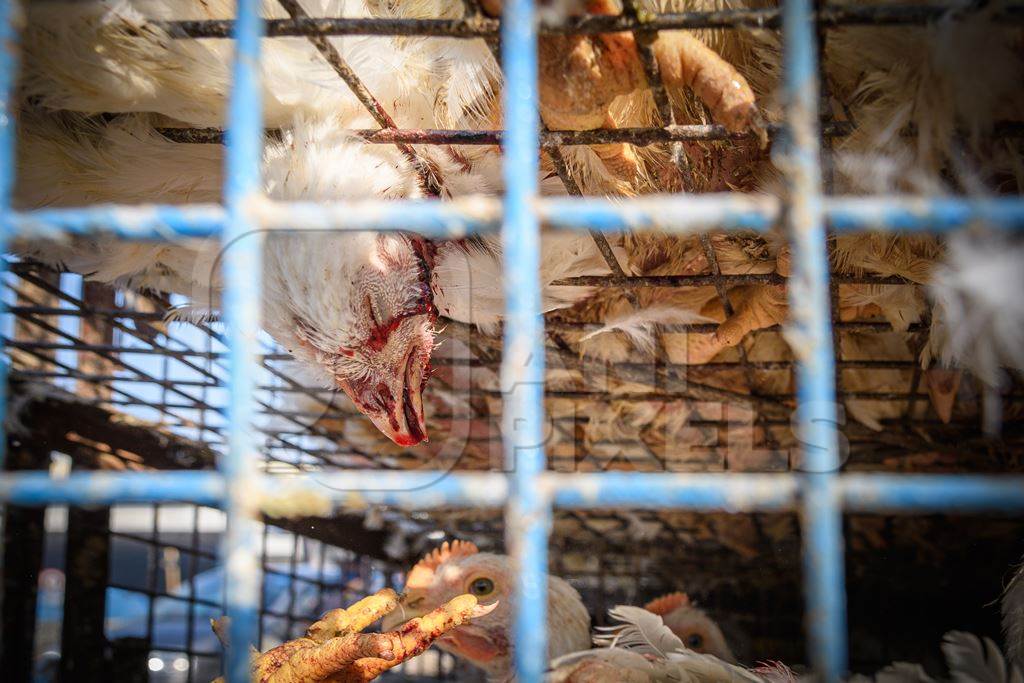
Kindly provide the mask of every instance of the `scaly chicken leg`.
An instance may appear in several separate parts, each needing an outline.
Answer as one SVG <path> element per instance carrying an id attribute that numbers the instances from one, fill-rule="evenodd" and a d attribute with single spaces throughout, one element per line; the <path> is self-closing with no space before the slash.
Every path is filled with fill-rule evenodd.
<path id="1" fill-rule="evenodd" d="M 615 98 L 648 87 L 634 37 L 630 32 L 593 35 L 548 35 L 541 38 L 539 48 L 541 115 L 545 123 L 553 128 L 581 130 L 598 128 L 605 124 L 609 106 Z M 757 112 L 753 91 L 742 75 L 715 52 L 686 32 L 668 31 L 660 33 L 652 45 L 665 85 L 671 88 L 690 87 L 709 108 L 716 119 L 732 132 L 747 131 L 754 123 Z M 587 0 L 580 5 L 590 14 L 617 14 L 614 0 Z M 500 15 L 502 4 L 501 0 L 488 0 L 483 3 L 485 11 L 492 16 Z"/>
<path id="2" fill-rule="evenodd" d="M 360 633 L 363 629 L 396 609 L 400 598 L 392 589 L 384 589 L 344 609 L 340 608 L 327 612 L 321 619 L 310 626 L 305 637 L 292 640 L 253 657 L 252 681 L 262 683 L 363 683 L 377 678 L 380 674 L 421 653 L 443 634 L 475 618 L 489 613 L 496 605 L 480 606 L 473 595 L 461 595 L 425 615 L 411 620 L 396 630 L 383 633 Z M 212 623 L 215 631 L 224 642 L 225 624 L 221 621 Z"/>

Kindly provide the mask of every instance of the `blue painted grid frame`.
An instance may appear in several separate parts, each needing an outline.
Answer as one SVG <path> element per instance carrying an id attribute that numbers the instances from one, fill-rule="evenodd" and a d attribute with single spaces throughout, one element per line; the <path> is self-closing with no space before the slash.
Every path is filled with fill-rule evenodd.
<path id="1" fill-rule="evenodd" d="M 779 165 L 790 179 L 787 201 L 723 195 L 645 199 L 619 203 L 589 199 L 538 200 L 537 34 L 532 0 L 508 0 L 502 25 L 506 121 L 504 201 L 459 203 L 405 202 L 335 205 L 271 204 L 259 195 L 262 130 L 258 63 L 262 27 L 258 0 L 240 0 L 235 30 L 236 51 L 229 123 L 225 207 L 121 207 L 13 212 L 10 207 L 14 147 L 13 90 L 17 72 L 17 4 L 11 0 L 0 2 L 0 240 L 103 230 L 134 239 L 172 239 L 195 235 L 217 236 L 232 244 L 224 263 L 231 367 L 229 449 L 217 472 L 89 473 L 56 480 L 41 472 L 0 474 L 0 501 L 20 505 L 190 502 L 225 507 L 230 525 L 223 546 L 229 577 L 226 607 L 233 620 L 227 677 L 237 683 L 248 680 L 247 642 L 255 642 L 258 593 L 254 515 L 260 493 L 280 485 L 257 472 L 251 420 L 259 308 L 260 240 L 251 236 L 255 229 L 294 225 L 322 229 L 415 230 L 431 236 L 454 236 L 502 227 L 506 258 L 507 322 L 502 377 L 506 397 L 505 426 L 508 473 L 434 475 L 421 472 L 345 472 L 297 476 L 289 480 L 296 492 L 307 488 L 340 504 L 384 504 L 407 508 L 505 505 L 509 546 L 519 568 L 516 664 L 521 681 L 540 681 L 546 657 L 544 588 L 549 524 L 553 507 L 575 508 L 620 506 L 734 511 L 798 509 L 804 528 L 804 578 L 810 658 L 822 680 L 838 681 L 847 667 L 841 520 L 842 511 L 953 512 L 1024 512 L 1024 478 L 1004 476 L 839 474 L 825 232 L 826 221 L 836 231 L 867 229 L 947 231 L 979 219 L 1006 230 L 1024 228 L 1024 199 L 926 201 L 909 198 L 824 198 L 820 180 L 814 28 L 809 0 L 786 0 L 783 11 L 786 139 Z M 619 230 L 658 227 L 686 233 L 711 227 L 766 230 L 782 219 L 787 228 L 796 267 L 790 286 L 793 331 L 800 336 L 798 376 L 801 438 L 809 471 L 799 474 L 685 474 L 613 473 L 567 475 L 545 472 L 542 440 L 543 402 L 543 327 L 537 271 L 540 222 L 575 229 Z"/>

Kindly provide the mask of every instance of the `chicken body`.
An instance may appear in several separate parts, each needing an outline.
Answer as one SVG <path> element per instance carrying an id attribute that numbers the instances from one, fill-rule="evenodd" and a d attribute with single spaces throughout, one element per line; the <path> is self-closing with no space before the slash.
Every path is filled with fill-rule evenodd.
<path id="1" fill-rule="evenodd" d="M 220 201 L 222 159 L 219 145 L 176 145 L 160 135 L 155 126 L 220 125 L 228 92 L 230 42 L 173 40 L 157 21 L 232 17 L 232 3 L 185 0 L 130 0 L 126 2 L 43 3 L 30 6 L 24 90 L 35 107 L 83 112 L 140 112 L 107 122 L 31 109 L 23 112 L 17 197 L 19 207 L 68 206 L 99 202 L 171 204 Z M 503 311 L 498 240 L 434 245 L 409 235 L 373 236 L 366 233 L 305 233 L 276 230 L 265 236 L 263 327 L 324 385 L 343 389 L 358 409 L 398 446 L 412 446 L 426 438 L 421 392 L 428 375 L 436 314 L 494 328 Z M 429 192 L 408 150 L 366 144 L 346 131 L 377 125 L 323 58 L 304 38 L 266 41 L 263 64 L 267 124 L 281 129 L 281 142 L 268 141 L 264 151 L 264 192 L 270 199 L 285 200 L 418 199 Z M 343 37 L 328 39 L 402 127 L 494 127 L 497 65 L 484 42 L 441 39 Z M 102 236 L 60 244 L 20 244 L 22 252 L 104 281 L 183 294 L 191 300 L 182 317 L 201 316 L 220 307 L 219 244 L 194 242 L 176 246 L 125 244 Z M 441 147 L 414 152 L 440 180 L 442 197 L 500 193 L 500 153 L 490 147 Z M 566 275 L 610 273 L 589 238 L 551 237 L 545 244 L 542 277 L 549 281 Z M 313 1 L 306 9 L 313 16 L 459 16 L 463 4 L 449 1 L 391 4 Z M 570 305 L 591 291 L 584 288 L 546 289 L 544 310 Z M 276 2 L 263 7 L 266 17 L 285 16 Z M 547 191 L 557 191 L 551 178 L 542 184 Z"/>
<path id="2" fill-rule="evenodd" d="M 941 647 L 950 674 L 948 680 L 960 683 L 1024 683 L 1022 672 L 1011 660 L 1007 661 L 995 643 L 988 638 L 980 638 L 967 632 L 953 631 L 945 634 Z M 873 676 L 854 675 L 849 679 L 851 683 L 937 683 L 936 679 L 929 675 L 921 665 L 904 662 L 896 662 L 882 669 Z"/>
<path id="3" fill-rule="evenodd" d="M 235 3 L 218 0 L 133 0 L 110 2 L 32 3 L 25 35 L 24 95 L 35 107 L 84 113 L 140 113 L 108 124 L 29 110 L 24 114 L 17 202 L 24 208 L 103 202 L 170 204 L 219 201 L 222 182 L 220 146 L 173 144 L 159 135 L 154 126 L 222 126 L 230 83 L 231 41 L 173 40 L 158 21 L 233 18 Z M 323 385 L 343 389 L 359 410 L 396 444 L 409 446 L 426 439 L 421 392 L 429 373 L 436 313 L 432 301 L 428 247 L 423 239 L 412 236 L 274 231 L 265 237 L 263 325 Z M 377 125 L 326 60 L 303 38 L 265 41 L 262 69 L 266 124 L 282 130 L 282 141 L 266 144 L 263 163 L 264 194 L 278 200 L 417 199 L 429 191 L 410 156 L 391 146 L 371 146 L 353 138 L 347 130 Z M 327 39 L 401 125 L 408 127 L 475 127 L 493 111 L 496 64 L 483 41 L 347 37 Z M 192 315 L 219 308 L 219 245 L 150 246 L 97 238 L 61 245 L 23 245 L 23 251 L 101 280 L 180 293 L 190 298 Z M 500 160 L 493 150 L 475 149 L 459 156 L 439 152 L 429 160 L 446 180 L 444 195 L 496 191 Z M 392 7 L 370 2 L 305 0 L 305 11 L 314 16 L 367 16 L 395 11 L 404 16 L 443 16 L 462 11 L 458 2 L 408 2 Z M 261 8 L 265 17 L 288 17 L 278 2 L 267 2 Z"/>
<path id="4" fill-rule="evenodd" d="M 675 613 L 682 605 L 677 593 L 651 602 L 654 611 L 625 606 L 614 607 L 609 614 L 619 625 L 602 629 L 605 633 L 595 638 L 595 643 L 604 647 L 569 654 L 553 662 L 549 683 L 653 683 L 668 682 L 734 683 L 741 681 L 752 683 L 792 683 L 815 680 L 809 676 L 797 677 L 784 663 L 764 662 L 755 668 L 749 669 L 723 660 L 713 654 L 701 653 L 689 648 L 658 612 Z M 961 683 L 1024 683 L 1024 676 L 1018 662 L 1020 626 L 1024 621 L 1019 602 L 1019 584 L 1024 572 L 1018 571 L 1003 597 L 1004 627 L 1007 633 L 1007 659 L 992 640 L 953 630 L 945 635 L 941 646 L 949 672 L 949 680 Z M 920 665 L 898 661 L 871 676 L 853 675 L 848 679 L 850 683 L 937 683 Z"/>
<path id="5" fill-rule="evenodd" d="M 637 607 L 619 606 L 609 610 L 609 614 L 619 625 L 602 629 L 605 633 L 595 639 L 595 643 L 606 646 L 573 653 L 552 662 L 552 671 L 548 678 L 549 683 L 691 683 L 795 683 L 796 678 L 788 668 L 778 663 L 765 664 L 753 670 L 724 661 L 710 654 L 703 654 L 688 648 L 658 614 Z"/>
<path id="6" fill-rule="evenodd" d="M 82 112 L 140 112 L 139 118 L 81 124 L 51 135 L 55 123 L 24 117 L 19 205 L 31 207 L 110 201 L 125 203 L 219 201 L 222 178 L 218 146 L 172 144 L 154 132 L 155 125 L 221 126 L 230 78 L 231 41 L 173 39 L 158 21 L 231 18 L 234 5 L 220 0 L 29 3 L 23 90 L 35 107 Z M 442 315 L 493 329 L 501 316 L 500 257 L 495 245 L 437 244 L 436 254 L 418 238 L 347 235 L 267 235 L 265 325 L 324 385 L 340 387 L 383 433 L 403 447 L 426 438 L 420 391 L 430 356 L 434 306 Z M 952 129 L 965 128 L 979 178 L 1020 185 L 1018 142 L 987 146 L 981 136 L 997 118 L 1024 120 L 1024 101 L 1017 86 L 1024 62 L 1020 31 L 994 24 L 988 10 L 922 27 L 853 27 L 837 29 L 824 54 L 833 97 L 849 110 L 855 133 L 837 144 L 837 185 L 846 192 L 905 190 L 938 191 L 934 180 L 953 163 Z M 275 199 L 420 198 L 429 191 L 408 155 L 390 146 L 369 146 L 344 132 L 377 125 L 317 50 L 303 38 L 264 40 L 263 79 L 266 123 L 283 131 L 283 142 L 269 142 L 264 155 L 265 193 Z M 500 128 L 500 71 L 484 41 L 410 37 L 346 36 L 325 39 L 348 62 L 401 128 Z M 609 361 L 631 360 L 661 343 L 671 362 L 698 365 L 741 343 L 750 332 L 786 321 L 786 291 L 777 284 L 732 286 L 724 300 L 713 287 L 638 289 L 639 311 L 618 291 L 604 290 L 576 311 L 605 324 L 603 332 L 576 340 L 586 355 Z M 187 294 L 198 313 L 218 306 L 217 247 L 124 245 L 104 240 L 78 240 L 71 248 L 27 246 L 29 253 L 105 280 Z M 625 194 L 678 188 L 665 149 L 615 145 L 565 148 L 566 161 L 585 192 Z M 698 31 L 695 35 L 735 68 L 763 104 L 761 111 L 770 121 L 779 118 L 770 97 L 779 77 L 780 51 L 775 32 L 742 29 Z M 731 141 L 687 146 L 698 190 L 772 190 L 775 172 L 755 144 Z M 835 259 L 849 272 L 904 276 L 924 283 L 940 250 L 933 241 L 917 261 L 917 240 L 855 236 L 836 239 Z M 500 192 L 500 154 L 495 147 L 417 147 L 416 154 L 437 170 L 443 198 Z M 712 270 L 697 240 L 655 237 L 619 239 L 619 261 L 630 275 L 698 275 Z M 880 312 L 897 329 L 924 317 L 928 304 L 915 286 L 840 286 L 840 314 L 845 320 Z M 464 9 L 456 0 L 417 0 L 410 2 L 302 0 L 310 16 L 459 17 Z M 591 120 L 593 111 L 571 112 L 581 127 L 656 124 L 654 106 L 633 65 L 627 64 L 625 86 L 600 102 L 603 121 Z M 777 245 L 743 237 L 715 237 L 714 248 L 722 273 L 788 274 L 788 253 Z M 585 238 L 545 244 L 545 282 L 572 275 L 607 275 L 609 270 Z M 688 11 L 760 6 L 760 0 L 648 0 L 651 11 Z M 678 122 L 711 122 L 696 99 L 670 87 Z M 545 311 L 568 307 L 592 293 L 586 288 L 550 287 L 545 290 Z M 972 360 L 936 336 L 923 361 L 955 365 Z M 721 323 L 715 333 L 655 335 L 658 325 L 710 321 Z M 624 46 L 587 38 L 572 45 L 600 61 Z M 849 405 L 851 416 L 879 428 L 885 406 Z M 592 11 L 613 12 L 618 5 L 605 1 L 570 4 Z M 545 161 L 544 193 L 563 192 Z M 909 124 L 923 134 L 909 147 L 898 131 Z M 270 18 L 288 16 L 276 2 L 266 1 L 262 13 Z"/>
<path id="7" fill-rule="evenodd" d="M 396 443 L 410 446 L 426 438 L 420 394 L 427 377 L 435 317 L 423 241 L 410 235 L 276 230 L 264 235 L 263 325 L 322 385 L 342 388 L 365 414 Z M 16 200 L 22 206 L 71 206 L 92 202 L 139 203 L 143 200 L 175 204 L 190 200 L 215 201 L 219 198 L 220 148 L 215 145 L 179 145 L 160 137 L 145 119 L 131 118 L 72 131 L 59 121 L 26 117 Z M 275 199 L 360 199 L 365 191 L 382 196 L 418 196 L 414 179 L 394 157 L 395 150 L 351 143 L 351 138 L 333 124 L 303 120 L 295 123 L 281 142 L 268 144 L 263 154 L 266 194 Z M 219 264 L 223 248 L 220 242 L 195 240 L 181 245 L 128 243 L 104 236 L 61 243 L 23 245 L 23 251 L 96 279 L 134 288 L 149 288 L 184 294 L 191 304 L 181 315 L 198 316 L 219 309 L 222 286 Z M 166 176 L 152 170 L 153 160 L 167 157 L 178 171 Z M 353 183 L 358 168 L 376 165 L 382 170 Z"/>
<path id="8" fill-rule="evenodd" d="M 387 616 L 382 627 L 391 629 L 401 620 L 418 616 L 450 600 L 448 596 L 468 593 L 475 596 L 482 604 L 499 603 L 492 612 L 450 632 L 436 641 L 440 647 L 484 670 L 490 681 L 501 682 L 514 680 L 512 626 L 514 603 L 514 579 L 509 556 L 481 552 L 471 543 L 456 541 L 450 545 L 446 543 L 423 558 L 408 574 L 405 587 L 404 614 L 399 611 Z M 548 579 L 548 621 L 549 655 L 551 659 L 590 646 L 590 617 L 579 595 L 568 583 L 551 575 Z"/>

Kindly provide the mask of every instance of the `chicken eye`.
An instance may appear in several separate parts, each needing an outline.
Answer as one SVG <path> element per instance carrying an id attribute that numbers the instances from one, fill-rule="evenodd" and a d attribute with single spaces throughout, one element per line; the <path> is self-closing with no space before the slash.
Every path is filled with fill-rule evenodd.
<path id="1" fill-rule="evenodd" d="M 695 650 L 699 648 L 703 645 L 703 639 L 701 635 L 697 634 L 692 634 L 687 637 L 686 642 L 686 646 L 691 649 Z"/>
<path id="2" fill-rule="evenodd" d="M 487 578 L 481 577 L 472 581 L 469 587 L 469 592 L 476 597 L 482 597 L 491 594 L 494 590 L 494 584 L 492 580 Z"/>

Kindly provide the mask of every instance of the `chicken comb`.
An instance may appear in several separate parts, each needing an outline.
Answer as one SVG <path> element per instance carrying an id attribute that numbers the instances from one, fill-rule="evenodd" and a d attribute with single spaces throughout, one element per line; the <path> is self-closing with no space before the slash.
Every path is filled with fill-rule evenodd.
<path id="1" fill-rule="evenodd" d="M 446 541 L 439 547 L 426 554 L 409 572 L 406 579 L 406 590 L 413 588 L 423 588 L 430 584 L 438 567 L 451 559 L 472 556 L 480 551 L 474 543 L 467 541 L 455 540 L 450 543 Z"/>
<path id="2" fill-rule="evenodd" d="M 643 608 L 646 610 L 660 616 L 664 616 L 672 612 L 681 607 L 690 605 L 690 600 L 687 594 L 682 592 L 674 592 L 657 598 L 647 603 Z"/>

